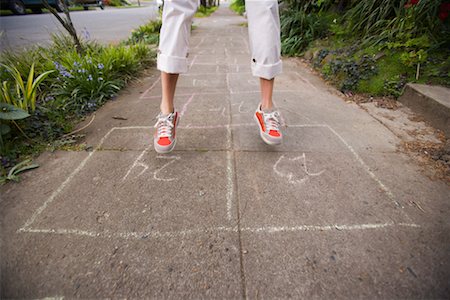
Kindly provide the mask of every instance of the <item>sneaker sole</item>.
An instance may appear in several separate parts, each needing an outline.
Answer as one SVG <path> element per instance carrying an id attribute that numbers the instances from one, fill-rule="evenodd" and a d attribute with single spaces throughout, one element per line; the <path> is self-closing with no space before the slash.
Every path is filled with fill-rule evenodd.
<path id="1" fill-rule="evenodd" d="M 261 126 L 255 112 L 253 115 L 254 119 L 256 122 L 258 126 L 260 136 L 263 141 L 267 144 L 272 146 L 275 145 L 280 145 L 282 143 L 282 139 L 281 139 L 278 141 L 271 141 L 265 137 L 265 133 L 262 131 Z"/>

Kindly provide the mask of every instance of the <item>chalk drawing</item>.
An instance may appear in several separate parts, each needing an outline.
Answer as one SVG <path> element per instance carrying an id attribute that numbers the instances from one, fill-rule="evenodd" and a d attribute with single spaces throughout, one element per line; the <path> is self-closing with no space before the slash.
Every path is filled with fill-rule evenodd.
<path id="1" fill-rule="evenodd" d="M 141 152 L 141 153 L 135 160 L 122 179 L 122 181 L 125 181 L 129 176 L 134 169 L 139 167 L 143 169 L 133 178 L 137 178 L 139 177 L 147 171 L 150 167 L 149 165 L 141 161 L 145 154 L 147 154 L 149 150 L 154 146 L 152 145 L 151 145 Z M 176 156 L 160 156 L 160 155 L 156 158 L 163 159 L 168 159 L 172 160 L 170 161 L 165 164 L 160 168 L 153 171 L 153 179 L 159 181 L 173 181 L 177 179 L 175 178 L 161 178 L 158 174 L 164 169 L 175 162 L 176 161 L 180 159 L 180 157 Z"/>
<path id="2" fill-rule="evenodd" d="M 257 86 L 258 84 L 257 80 L 253 79 L 250 79 L 247 81 L 249 85 Z"/>
<path id="3" fill-rule="evenodd" d="M 244 106 L 244 101 L 239 102 L 241 103 L 234 103 L 230 105 L 234 106 L 239 105 L 238 107 L 238 111 L 240 114 L 244 114 L 250 112 L 248 111 L 244 111 L 242 107 Z"/>
<path id="4" fill-rule="evenodd" d="M 284 154 L 280 156 L 280 157 L 274 165 L 273 168 L 274 171 L 279 177 L 286 178 L 290 184 L 302 184 L 306 182 L 310 177 L 315 177 L 319 176 L 324 173 L 325 169 L 317 173 L 312 173 L 308 171 L 305 152 L 302 155 L 291 159 L 292 158 L 285 158 Z M 302 168 L 303 171 L 307 176 L 300 179 L 293 179 L 297 176 L 291 172 L 286 173 L 279 170 L 278 166 L 282 160 L 288 160 L 292 162 L 299 161 L 301 162 L 303 169 Z"/>
<path id="5" fill-rule="evenodd" d="M 151 146 L 151 143 L 146 149 L 141 152 L 141 153 L 135 160 L 122 179 L 122 181 L 126 180 L 130 174 L 133 169 L 137 167 L 141 167 L 144 169 L 135 177 L 138 177 L 144 173 L 149 167 L 148 165 L 140 161 L 144 155 L 148 152 Z"/>
<path id="6" fill-rule="evenodd" d="M 175 161 L 180 160 L 180 157 L 178 156 L 157 156 L 157 158 L 166 159 L 170 159 L 170 161 L 162 166 L 162 167 L 154 171 L 153 176 L 154 179 L 160 181 L 165 181 L 167 182 L 176 180 L 178 178 L 160 178 L 158 175 L 161 171 L 167 167 L 175 162 Z"/>

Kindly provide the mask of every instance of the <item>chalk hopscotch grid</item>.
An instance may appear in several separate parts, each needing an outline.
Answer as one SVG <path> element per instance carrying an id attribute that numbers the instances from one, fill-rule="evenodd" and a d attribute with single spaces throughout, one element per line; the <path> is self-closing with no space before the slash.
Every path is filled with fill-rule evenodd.
<path id="1" fill-rule="evenodd" d="M 102 232 L 97 232 L 72 229 L 40 229 L 30 228 L 36 219 L 55 199 L 78 173 L 82 170 L 93 155 L 100 149 L 107 138 L 116 130 L 123 130 L 150 129 L 153 127 L 147 126 L 131 126 L 127 127 L 114 127 L 110 129 L 100 141 L 97 147 L 93 150 L 52 194 L 33 214 L 17 232 L 41 233 L 92 237 L 121 238 L 127 239 L 164 238 L 182 237 L 190 235 L 211 232 L 238 232 L 237 226 L 232 227 L 222 226 L 205 229 L 191 229 L 169 232 L 151 231 L 153 232 L 113 232 L 106 230 Z M 284 226 L 264 226 L 256 228 L 245 227 L 240 229 L 241 232 L 258 233 L 267 233 L 313 231 L 338 231 L 361 230 L 369 230 L 387 228 L 397 226 L 413 228 L 419 228 L 420 225 L 409 223 L 398 223 L 390 222 L 381 224 L 327 225 L 322 226 L 312 225 Z M 230 123 L 226 125 L 212 126 L 187 126 L 184 128 L 196 128 L 200 129 L 213 128 L 227 128 L 227 191 L 226 195 L 227 219 L 231 222 L 232 216 L 232 210 L 234 194 L 233 171 L 233 153 L 231 137 L 231 128 L 235 126 L 254 126 L 254 124 L 231 124 L 231 118 Z M 346 142 L 344 138 L 328 125 L 324 124 L 300 124 L 298 125 L 289 125 L 289 127 L 296 128 L 321 127 L 329 129 L 347 148 L 366 172 L 380 187 L 388 197 L 392 201 L 398 206 L 400 206 L 395 197 L 388 187 L 384 185 L 352 147 Z M 224 91 L 202 93 L 202 95 L 213 94 L 237 94 L 258 93 L 261 91 L 235 91 L 231 88 L 230 81 L 230 75 L 235 73 L 226 73 L 226 82 L 228 93 Z M 159 77 L 140 97 L 140 99 L 160 98 L 160 95 L 150 96 L 148 95 L 162 79 Z M 190 97 L 184 106 L 181 113 L 185 113 L 189 104 L 195 96 L 195 94 L 177 95 Z M 145 153 L 149 151 L 151 147 L 148 147 L 140 154 L 124 178 L 128 176 L 133 167 Z M 316 89 L 314 85 L 304 78 L 297 72 L 296 74 L 302 81 Z M 195 55 L 189 66 L 192 67 L 197 59 L 197 55 Z M 275 92 L 299 92 L 295 90 L 278 90 Z M 247 51 L 250 47 L 245 39 Z M 197 48 L 202 44 L 204 39 L 195 47 Z M 239 66 L 235 57 L 234 65 Z M 242 102 L 238 109 L 241 114 Z M 168 163 L 173 163 L 178 158 L 174 157 L 174 160 Z M 211 75 L 216 75 L 218 70 L 216 68 L 216 73 L 211 73 Z M 201 65 L 211 65 L 206 62 Z M 197 76 L 202 74 L 194 74 L 191 76 Z M 155 172 L 154 179 L 157 178 Z"/>
<path id="2" fill-rule="evenodd" d="M 110 129 L 100 141 L 96 148 L 91 152 L 52 194 L 32 215 L 18 231 L 19 232 L 83 236 L 90 237 L 121 238 L 130 239 L 161 238 L 182 237 L 194 234 L 213 232 L 237 232 L 237 227 L 221 226 L 204 229 L 191 229 L 169 232 L 154 231 L 148 232 L 112 232 L 107 230 L 100 232 L 72 229 L 39 229 L 30 227 L 37 218 L 56 198 L 79 172 L 85 167 L 88 162 L 102 146 L 109 136 L 116 130 L 134 130 L 151 129 L 151 126 L 128 126 L 126 127 L 114 127 Z M 389 223 L 365 224 L 349 224 L 313 225 L 283 226 L 263 226 L 255 228 L 249 227 L 240 228 L 242 232 L 255 233 L 268 233 L 291 232 L 314 231 L 336 231 L 369 230 L 387 228 L 396 226 L 412 228 L 419 228 L 422 226 L 412 223 L 403 223 L 387 222 Z M 324 124 L 298 124 L 288 126 L 294 128 L 312 128 L 317 127 L 329 129 L 346 147 L 352 154 L 356 160 L 368 174 L 379 186 L 391 201 L 398 205 L 394 195 L 378 178 L 352 147 L 331 126 Z M 234 188 L 232 179 L 233 173 L 231 140 L 229 132 L 227 146 L 227 188 L 226 199 L 227 219 L 231 222 L 232 216 L 233 200 L 234 196 L 233 192 Z M 254 126 L 254 124 L 230 124 L 228 125 L 219 125 L 223 128 L 227 128 L 230 133 L 232 127 L 247 126 Z M 142 156 L 142 152 L 138 157 L 135 162 Z M 188 128 L 203 128 L 202 126 Z M 144 152 L 150 151 L 145 149 Z"/>

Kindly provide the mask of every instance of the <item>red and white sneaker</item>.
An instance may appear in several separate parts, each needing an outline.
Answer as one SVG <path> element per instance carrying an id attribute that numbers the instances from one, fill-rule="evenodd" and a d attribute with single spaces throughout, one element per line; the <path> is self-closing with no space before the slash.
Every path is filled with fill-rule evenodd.
<path id="1" fill-rule="evenodd" d="M 157 121 L 155 125 L 156 130 L 154 136 L 154 145 L 155 151 L 162 154 L 171 152 L 174 148 L 176 143 L 176 128 L 179 122 L 179 116 L 178 112 L 174 111 L 174 112 L 164 116 L 161 112 L 157 117 Z"/>
<path id="2" fill-rule="evenodd" d="M 266 144 L 271 145 L 278 145 L 282 143 L 282 134 L 280 129 L 281 125 L 281 117 L 278 111 L 273 111 L 269 113 L 265 112 L 261 109 L 261 105 L 259 105 L 254 115 L 255 120 L 258 124 L 260 135 L 262 139 Z"/>

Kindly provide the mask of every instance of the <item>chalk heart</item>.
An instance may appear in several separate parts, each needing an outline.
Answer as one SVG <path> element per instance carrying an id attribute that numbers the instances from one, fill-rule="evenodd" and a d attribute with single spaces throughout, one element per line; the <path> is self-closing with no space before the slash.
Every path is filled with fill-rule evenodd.
<path id="1" fill-rule="evenodd" d="M 273 171 L 277 176 L 286 180 L 289 184 L 300 185 L 304 184 L 312 178 L 317 177 L 323 174 L 325 170 L 319 171 L 318 173 L 309 171 L 315 167 L 307 164 L 306 154 L 304 152 L 302 155 L 291 158 L 281 155 L 276 162 L 273 167 Z"/>

